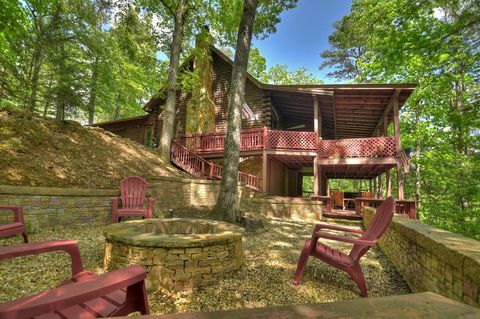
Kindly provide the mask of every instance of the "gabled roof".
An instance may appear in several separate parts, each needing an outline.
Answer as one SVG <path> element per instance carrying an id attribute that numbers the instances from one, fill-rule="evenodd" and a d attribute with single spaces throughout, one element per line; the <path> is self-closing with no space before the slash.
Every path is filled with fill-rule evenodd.
<path id="1" fill-rule="evenodd" d="M 322 137 L 327 138 L 346 138 L 363 137 L 373 135 L 383 123 L 380 123 L 385 112 L 387 116 L 387 123 L 391 123 L 393 116 L 391 110 L 391 100 L 393 96 L 397 96 L 400 109 L 416 87 L 415 83 L 387 84 L 312 84 L 290 85 L 277 85 L 262 83 L 247 72 L 247 80 L 270 95 L 273 104 L 277 111 L 283 115 L 286 127 L 303 126 L 302 130 L 313 130 L 313 106 L 314 96 L 318 101 L 320 108 L 320 116 L 322 120 Z M 233 68 L 234 61 L 212 45 L 210 51 Z M 149 111 L 165 102 L 165 98 L 154 97 L 145 105 L 144 110 Z M 183 63 L 182 68 L 191 67 L 192 56 Z M 164 92 L 165 88 L 161 88 L 158 92 Z"/>

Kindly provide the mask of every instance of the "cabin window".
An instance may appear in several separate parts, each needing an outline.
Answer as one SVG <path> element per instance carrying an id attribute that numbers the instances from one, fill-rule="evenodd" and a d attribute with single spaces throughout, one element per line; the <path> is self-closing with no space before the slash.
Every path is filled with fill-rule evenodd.
<path id="1" fill-rule="evenodd" d="M 255 121 L 253 120 L 258 120 L 258 115 L 254 113 L 247 103 L 244 102 L 242 108 L 242 119 L 246 120 L 250 120 Z"/>

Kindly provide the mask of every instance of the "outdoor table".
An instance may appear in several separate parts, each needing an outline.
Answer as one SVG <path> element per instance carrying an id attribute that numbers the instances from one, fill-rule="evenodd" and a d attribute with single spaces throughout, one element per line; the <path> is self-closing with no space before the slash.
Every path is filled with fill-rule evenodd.
<path id="1" fill-rule="evenodd" d="M 412 219 L 416 219 L 416 202 L 411 200 L 395 200 L 395 213 L 408 215 L 408 217 Z M 373 198 L 359 197 L 355 199 L 355 211 L 356 215 L 361 215 L 361 210 L 363 206 L 373 204 L 375 205 L 372 207 L 378 207 L 385 199 Z"/>

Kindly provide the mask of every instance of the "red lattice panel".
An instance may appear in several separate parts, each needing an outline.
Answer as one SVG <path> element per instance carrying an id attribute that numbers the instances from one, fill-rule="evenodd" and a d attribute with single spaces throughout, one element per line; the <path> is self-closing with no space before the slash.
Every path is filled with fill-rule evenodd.
<path id="1" fill-rule="evenodd" d="M 381 157 L 396 156 L 396 150 L 395 139 L 392 137 L 375 137 L 373 138 L 360 138 L 352 139 L 330 140 L 319 140 L 318 145 L 318 152 L 319 156 L 324 158 L 335 157 L 373 157 L 377 156 Z"/>
<path id="2" fill-rule="evenodd" d="M 269 129 L 268 134 L 267 149 L 284 149 L 307 150 L 317 150 L 317 136 L 315 132 L 286 131 L 270 130 Z"/>

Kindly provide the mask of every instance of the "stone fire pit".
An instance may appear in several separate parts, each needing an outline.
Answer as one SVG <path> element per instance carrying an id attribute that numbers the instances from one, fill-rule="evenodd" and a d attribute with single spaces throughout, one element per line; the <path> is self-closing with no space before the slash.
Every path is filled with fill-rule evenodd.
<path id="1" fill-rule="evenodd" d="M 114 270 L 135 264 L 144 266 L 148 273 L 146 284 L 149 291 L 164 289 L 171 291 L 176 291 L 204 286 L 222 277 L 227 273 L 236 270 L 241 266 L 243 258 L 242 242 L 243 228 L 224 222 L 209 220 L 181 218 L 173 218 L 169 219 L 156 219 L 136 220 L 112 224 L 105 227 L 104 232 L 106 240 L 105 246 L 104 265 L 107 270 Z"/>

